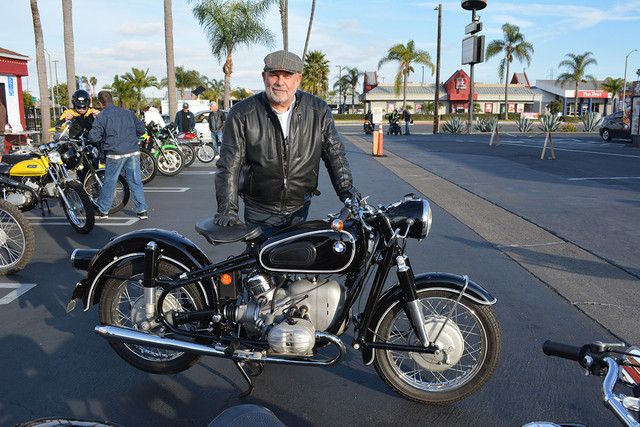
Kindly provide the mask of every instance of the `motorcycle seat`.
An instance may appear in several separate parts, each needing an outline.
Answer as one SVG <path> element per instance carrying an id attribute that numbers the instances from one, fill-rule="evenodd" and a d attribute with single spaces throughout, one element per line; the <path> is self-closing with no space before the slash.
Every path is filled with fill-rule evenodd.
<path id="1" fill-rule="evenodd" d="M 214 245 L 218 244 L 229 243 L 253 240 L 262 234 L 261 228 L 257 226 L 248 226 L 244 224 L 236 226 L 219 226 L 214 223 L 214 218 L 206 218 L 198 221 L 195 227 L 196 231 L 207 239 L 208 242 Z"/>
<path id="2" fill-rule="evenodd" d="M 28 160 L 31 160 L 38 157 L 38 155 L 36 154 L 7 154 L 2 156 L 2 161 L 7 164 L 14 165 L 20 162 Z"/>
<path id="3" fill-rule="evenodd" d="M 0 163 L 0 175 L 9 175 L 10 171 L 13 166 L 12 164 Z M 4 159 L 4 156 L 3 157 Z"/>

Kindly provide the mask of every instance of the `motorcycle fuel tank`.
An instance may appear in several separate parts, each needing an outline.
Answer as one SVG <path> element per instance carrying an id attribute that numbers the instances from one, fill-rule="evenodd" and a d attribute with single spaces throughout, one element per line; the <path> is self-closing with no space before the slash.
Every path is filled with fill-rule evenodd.
<path id="1" fill-rule="evenodd" d="M 39 158 L 33 158 L 35 159 L 25 160 L 20 162 L 16 164 L 11 168 L 10 173 L 11 176 L 41 176 L 47 174 L 47 167 L 43 161 Z"/>
<path id="2" fill-rule="evenodd" d="M 358 248 L 356 244 L 357 234 L 357 226 L 352 222 L 346 222 L 343 230 L 339 232 L 333 231 L 328 221 L 312 221 L 287 228 L 272 235 L 261 245 L 259 253 L 259 262 L 266 270 L 299 273 L 336 273 L 345 272 L 360 265 L 364 258 L 364 250 Z"/>

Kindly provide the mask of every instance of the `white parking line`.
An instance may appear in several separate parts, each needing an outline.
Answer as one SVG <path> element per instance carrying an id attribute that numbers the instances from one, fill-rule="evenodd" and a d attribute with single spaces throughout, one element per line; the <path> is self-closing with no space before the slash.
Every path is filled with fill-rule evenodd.
<path id="1" fill-rule="evenodd" d="M 27 219 L 31 225 L 54 226 L 64 225 L 68 226 L 70 225 L 66 218 L 57 216 L 43 217 L 28 216 Z M 102 224 L 112 226 L 129 226 L 140 220 L 136 217 L 130 218 L 123 218 L 114 217 L 104 220 L 100 220 L 99 224 Z"/>
<path id="2" fill-rule="evenodd" d="M 596 180 L 627 180 L 640 179 L 640 175 L 635 177 L 594 177 L 574 178 L 568 178 L 569 181 L 575 181 Z"/>
<path id="3" fill-rule="evenodd" d="M 147 187 L 149 188 L 144 188 L 145 193 L 149 192 L 150 193 L 180 193 L 188 191 L 191 187 Z"/>
<path id="4" fill-rule="evenodd" d="M 0 289 L 14 289 L 6 295 L 0 299 L 0 305 L 5 305 L 10 303 L 28 291 L 36 286 L 36 284 L 22 284 L 4 283 L 0 283 Z"/>
<path id="5" fill-rule="evenodd" d="M 216 171 L 205 171 L 189 170 L 185 170 L 179 173 L 182 173 L 180 174 L 195 175 L 210 175 L 215 174 L 218 172 Z"/>

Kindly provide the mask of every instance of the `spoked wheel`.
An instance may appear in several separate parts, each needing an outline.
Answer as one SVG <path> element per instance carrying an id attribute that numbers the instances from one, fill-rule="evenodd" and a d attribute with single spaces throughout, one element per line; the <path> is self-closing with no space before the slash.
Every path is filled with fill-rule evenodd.
<path id="1" fill-rule="evenodd" d="M 68 203 L 67 205 L 62 199 L 61 204 L 64 210 L 66 216 L 69 222 L 75 230 L 83 234 L 87 234 L 94 228 L 95 222 L 95 215 L 93 205 L 88 195 L 80 183 L 76 181 L 71 181 L 66 183 L 62 190 Z"/>
<path id="2" fill-rule="evenodd" d="M 167 336 L 172 336 L 171 332 L 166 330 L 154 319 L 148 319 L 145 311 L 143 279 L 144 275 L 143 261 L 128 261 L 114 271 L 112 276 L 105 284 L 99 304 L 100 323 L 104 325 L 113 325 L 147 331 L 151 334 L 163 334 Z M 160 374 L 169 374 L 183 371 L 195 364 L 201 356 L 190 353 L 125 343 L 110 342 L 111 347 L 126 361 L 139 369 L 149 372 Z M 195 285 L 190 284 L 173 291 L 165 298 L 162 309 L 166 312 L 186 312 L 204 309 L 203 299 Z M 158 269 L 159 278 L 167 278 L 180 274 L 182 270 L 166 262 L 160 261 Z M 185 324 L 180 328 L 189 329 L 199 325 Z M 162 291 L 158 287 L 157 295 L 158 299 Z"/>
<path id="3" fill-rule="evenodd" d="M 184 157 L 184 163 L 185 161 L 184 167 L 188 167 L 192 165 L 194 162 L 196 157 L 195 156 L 195 152 L 193 148 L 190 144 L 184 143 L 179 143 L 178 146 L 182 152 L 182 153 Z"/>
<path id="4" fill-rule="evenodd" d="M 32 256 L 35 245 L 35 241 L 33 229 L 19 209 L 7 201 L 0 199 L 0 275 L 5 275 L 13 273 L 23 269 L 29 262 Z"/>
<path id="5" fill-rule="evenodd" d="M 166 176 L 174 176 L 181 172 L 184 167 L 185 162 L 182 152 L 179 148 L 168 147 L 164 147 L 156 153 L 157 157 L 156 157 L 158 169 L 160 173 Z"/>
<path id="6" fill-rule="evenodd" d="M 110 209 L 108 213 L 112 214 L 117 212 L 124 208 L 128 202 L 130 195 L 130 191 L 128 183 L 125 177 L 119 174 L 113 201 Z M 96 175 L 88 174 L 84 181 L 83 186 L 95 207 L 101 192 L 105 174 L 104 168 L 96 171 Z"/>
<path id="7" fill-rule="evenodd" d="M 207 144 L 202 144 L 197 147 L 195 153 L 198 160 L 204 163 L 209 163 L 213 161 L 216 157 L 217 153 L 212 143 L 205 143 Z"/>
<path id="8" fill-rule="evenodd" d="M 425 318 L 425 325 L 430 340 L 434 340 L 439 351 L 433 354 L 376 349 L 374 363 L 378 374 L 394 390 L 407 398 L 421 403 L 438 404 L 450 403 L 466 398 L 480 389 L 490 378 L 498 366 L 502 348 L 502 335 L 498 320 L 491 306 L 479 305 L 463 297 L 456 307 L 457 294 L 441 291 L 420 290 L 418 296 Z M 376 341 L 401 345 L 420 346 L 420 342 L 413 330 L 401 302 L 394 301 L 380 322 Z"/>
<path id="9" fill-rule="evenodd" d="M 141 177 L 142 183 L 145 184 L 151 181 L 156 176 L 157 172 L 157 164 L 155 159 L 153 155 L 146 149 L 140 148 L 140 157 Z"/>

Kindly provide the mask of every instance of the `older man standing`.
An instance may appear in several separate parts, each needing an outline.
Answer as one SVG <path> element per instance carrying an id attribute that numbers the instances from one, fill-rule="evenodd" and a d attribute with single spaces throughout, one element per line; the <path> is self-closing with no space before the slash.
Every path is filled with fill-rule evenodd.
<path id="1" fill-rule="evenodd" d="M 264 235 L 306 220 L 312 195 L 319 194 L 317 190 L 320 158 L 324 161 L 334 188 L 342 201 L 354 196 L 356 191 L 352 183 L 352 175 L 346 157 L 343 143 L 337 131 L 328 105 L 322 100 L 308 93 L 297 90 L 301 81 L 303 65 L 301 59 L 291 52 L 279 51 L 266 55 L 262 75 L 265 91 L 244 100 L 231 109 L 224 125 L 224 142 L 217 165 L 218 171 L 215 178 L 218 211 L 214 222 L 221 226 L 241 225 L 238 215 L 238 195 L 244 198 L 245 206 L 244 219 L 247 224 L 261 226 Z"/>
<path id="2" fill-rule="evenodd" d="M 224 122 L 224 115 L 222 111 L 218 109 L 218 106 L 216 102 L 210 102 L 210 109 L 211 111 L 208 118 L 209 126 L 216 155 L 219 155 L 219 148 L 222 143 L 223 130 Z"/>

